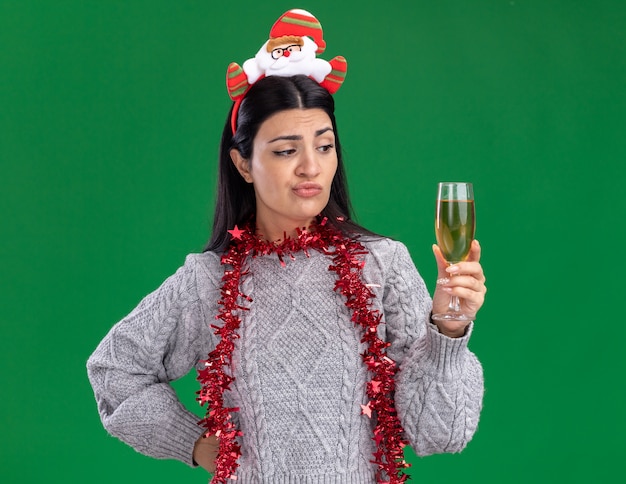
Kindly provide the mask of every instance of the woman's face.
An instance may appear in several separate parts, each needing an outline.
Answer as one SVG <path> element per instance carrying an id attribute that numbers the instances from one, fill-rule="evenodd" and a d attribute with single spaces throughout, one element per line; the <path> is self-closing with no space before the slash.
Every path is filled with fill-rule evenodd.
<path id="1" fill-rule="evenodd" d="M 317 109 L 294 109 L 278 112 L 262 123 L 253 142 L 253 153 L 251 159 L 243 159 L 237 150 L 231 150 L 231 157 L 242 177 L 254 186 L 257 207 L 256 220 L 259 231 L 269 240 L 282 239 L 284 232 L 293 235 L 296 228 L 308 227 L 311 222 L 327 205 L 330 195 L 331 186 L 338 164 L 337 153 L 335 149 L 335 137 L 330 118 L 323 110 Z"/>

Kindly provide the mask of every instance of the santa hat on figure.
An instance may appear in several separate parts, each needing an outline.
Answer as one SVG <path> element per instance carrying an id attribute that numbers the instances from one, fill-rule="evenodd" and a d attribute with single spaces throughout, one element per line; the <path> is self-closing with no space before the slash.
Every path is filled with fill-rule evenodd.
<path id="1" fill-rule="evenodd" d="M 300 36 L 307 36 L 314 40 L 318 47 L 316 51 L 317 54 L 321 54 L 325 51 L 326 44 L 323 38 L 323 33 L 321 25 L 317 19 L 310 13 L 304 10 L 298 9 L 292 9 L 281 16 L 272 27 L 270 31 L 270 39 L 276 39 L 280 37 L 295 35 L 294 30 L 294 25 L 297 26 L 297 34 Z"/>
<path id="2" fill-rule="evenodd" d="M 230 97 L 235 103 L 231 120 L 233 135 L 236 130 L 236 122 L 238 109 L 241 102 L 251 85 L 263 77 L 272 75 L 291 76 L 300 74 L 308 76 L 315 80 L 333 95 L 343 83 L 347 69 L 347 63 L 344 57 L 338 55 L 329 61 L 316 58 L 316 54 L 323 53 L 326 46 L 321 25 L 311 13 L 300 9 L 292 9 L 285 13 L 275 22 L 270 31 L 269 37 L 254 57 L 244 62 L 243 67 L 236 63 L 230 63 L 227 72 L 227 86 Z"/>

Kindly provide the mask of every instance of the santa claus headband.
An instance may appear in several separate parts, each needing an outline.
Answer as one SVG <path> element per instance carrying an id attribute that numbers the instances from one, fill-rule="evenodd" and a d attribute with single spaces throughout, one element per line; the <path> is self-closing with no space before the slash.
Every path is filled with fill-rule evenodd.
<path id="1" fill-rule="evenodd" d="M 316 58 L 316 54 L 323 53 L 326 46 L 321 25 L 311 13 L 300 9 L 292 9 L 283 14 L 272 26 L 268 39 L 253 58 L 246 60 L 242 67 L 236 63 L 232 63 L 228 66 L 226 79 L 229 96 L 235 102 L 231 118 L 231 127 L 234 136 L 236 129 L 237 115 L 241 102 L 252 85 L 261 78 L 273 75 L 281 76 L 306 75 L 315 80 L 332 94 L 336 92 L 344 81 L 347 69 L 347 63 L 344 57 L 338 55 L 329 61 Z"/>

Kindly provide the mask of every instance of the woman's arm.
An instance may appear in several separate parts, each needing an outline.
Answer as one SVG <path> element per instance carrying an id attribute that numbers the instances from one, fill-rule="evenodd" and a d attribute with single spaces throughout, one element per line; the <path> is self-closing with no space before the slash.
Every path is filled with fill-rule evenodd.
<path id="1" fill-rule="evenodd" d="M 387 337 L 392 344 L 388 353 L 400 366 L 396 381 L 395 404 L 407 437 L 418 455 L 461 451 L 471 439 L 477 427 L 483 396 L 483 377 L 481 365 L 467 347 L 473 326 L 469 325 L 463 337 L 451 338 L 440 333 L 435 325 L 430 322 L 431 300 L 425 285 L 418 273 L 404 245 L 397 243 L 397 247 L 387 274 L 384 303 Z"/>
<path id="2" fill-rule="evenodd" d="M 199 418 L 182 406 L 169 382 L 185 375 L 196 363 L 210 339 L 203 316 L 196 285 L 195 263 L 191 256 L 184 266 L 164 282 L 162 286 L 142 300 L 135 310 L 112 328 L 88 360 L 88 375 L 93 388 L 102 422 L 107 431 L 142 453 L 157 458 L 173 458 L 193 466 L 192 456 L 195 443 L 204 430 L 196 424 Z"/>

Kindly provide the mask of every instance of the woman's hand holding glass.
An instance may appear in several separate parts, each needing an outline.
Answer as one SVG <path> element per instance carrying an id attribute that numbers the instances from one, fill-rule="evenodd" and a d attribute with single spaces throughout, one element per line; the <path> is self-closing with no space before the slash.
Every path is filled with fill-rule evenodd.
<path id="1" fill-rule="evenodd" d="M 433 244 L 433 250 L 436 260 L 438 269 L 437 284 L 433 299 L 433 314 L 445 313 L 448 309 L 451 296 L 458 296 L 462 313 L 472 316 L 467 320 L 435 320 L 434 322 L 438 327 L 440 332 L 449 337 L 460 337 L 464 335 L 467 327 L 483 304 L 486 292 L 485 277 L 480 263 L 481 247 L 477 240 L 473 240 L 468 257 L 464 261 L 449 265 L 438 246 Z"/>
<path id="2" fill-rule="evenodd" d="M 480 245 L 473 239 L 476 227 L 473 188 L 472 183 L 460 182 L 440 182 L 438 188 L 435 216 L 435 229 L 438 245 L 433 246 L 438 268 L 438 276 L 431 317 L 432 321 L 438 326 L 440 332 L 451 337 L 463 336 L 469 323 L 474 320 L 477 312 L 482 305 L 486 291 L 484 274 L 480 262 Z"/>

